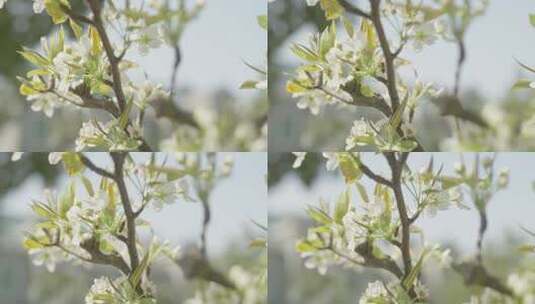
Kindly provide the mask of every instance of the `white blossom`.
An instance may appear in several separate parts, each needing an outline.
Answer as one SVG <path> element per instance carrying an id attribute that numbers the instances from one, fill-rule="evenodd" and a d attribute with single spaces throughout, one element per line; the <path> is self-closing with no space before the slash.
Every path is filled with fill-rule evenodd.
<path id="1" fill-rule="evenodd" d="M 33 5 L 33 9 L 36 14 L 38 14 L 42 13 L 45 8 L 45 0 L 34 0 Z"/>
<path id="2" fill-rule="evenodd" d="M 20 160 L 24 152 L 13 152 L 11 156 L 11 161 L 15 162 Z"/>
<path id="3" fill-rule="evenodd" d="M 302 164 L 305 159 L 307 152 L 292 152 L 292 153 L 296 158 L 292 166 L 294 168 L 299 168 Z"/>

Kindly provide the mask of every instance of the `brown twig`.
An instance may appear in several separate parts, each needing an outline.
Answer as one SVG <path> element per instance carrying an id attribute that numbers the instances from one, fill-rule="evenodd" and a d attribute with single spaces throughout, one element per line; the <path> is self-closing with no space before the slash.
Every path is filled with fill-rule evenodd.
<path id="1" fill-rule="evenodd" d="M 348 12 L 364 18 L 371 19 L 371 18 L 370 14 L 363 11 L 363 10 L 356 6 L 350 3 L 346 0 L 340 0 L 339 2 L 342 7 Z"/>
<path id="2" fill-rule="evenodd" d="M 98 175 L 109 178 L 110 179 L 114 179 L 114 174 L 104 169 L 97 166 L 87 157 L 83 154 L 79 154 L 80 159 L 83 164 L 89 169 Z"/>
<path id="3" fill-rule="evenodd" d="M 412 263 L 410 249 L 410 223 L 406 206 L 403 195 L 401 178 L 403 169 L 409 153 L 403 153 L 399 159 L 396 158 L 396 154 L 391 152 L 384 153 L 392 172 L 392 187 L 394 194 L 401 224 L 401 250 L 405 276 L 411 272 L 412 268 Z"/>
<path id="4" fill-rule="evenodd" d="M 400 101 L 397 89 L 397 83 L 395 71 L 394 64 L 395 57 L 391 50 L 384 28 L 380 14 L 380 8 L 381 0 L 370 0 L 371 8 L 371 14 L 370 16 L 379 40 L 379 44 L 382 50 L 385 61 L 386 77 L 387 81 L 387 87 L 391 101 L 393 114 L 398 108 L 400 104 Z"/>
<path id="5" fill-rule="evenodd" d="M 389 187 L 393 187 L 392 181 L 391 181 L 384 177 L 375 173 L 366 165 L 361 160 L 354 157 L 352 158 L 356 161 L 357 161 L 359 168 L 362 172 L 365 175 L 369 178 L 378 183 L 381 184 L 385 185 Z"/>
<path id="6" fill-rule="evenodd" d="M 200 245 L 201 255 L 205 258 L 207 258 L 207 233 L 209 225 L 211 218 L 211 212 L 208 200 L 206 199 L 202 199 L 204 200 L 201 200 L 203 211 L 202 231 L 201 232 L 201 247 Z"/>
<path id="7" fill-rule="evenodd" d="M 128 242 L 127 246 L 130 259 L 130 266 L 134 271 L 139 265 L 139 259 L 137 249 L 137 239 L 135 221 L 135 217 L 130 200 L 124 178 L 124 164 L 127 154 L 126 152 L 110 152 L 115 167 L 114 172 L 114 180 L 118 188 L 126 219 L 127 237 Z"/>

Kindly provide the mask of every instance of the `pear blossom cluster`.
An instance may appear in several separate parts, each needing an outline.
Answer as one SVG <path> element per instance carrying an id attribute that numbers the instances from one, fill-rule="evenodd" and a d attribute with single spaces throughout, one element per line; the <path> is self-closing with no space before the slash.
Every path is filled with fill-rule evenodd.
<path id="1" fill-rule="evenodd" d="M 428 165 L 418 170 L 412 170 L 409 164 L 403 167 L 400 177 L 400 185 L 391 184 L 387 181 L 378 181 L 376 176 L 382 176 L 382 172 L 375 172 L 374 168 L 364 167 L 360 153 L 341 152 L 337 153 L 323 153 L 327 170 L 337 170 L 342 175 L 347 188 L 332 205 L 320 199 L 319 204 L 312 205 L 307 209 L 307 213 L 313 224 L 308 230 L 305 237 L 297 242 L 296 250 L 304 260 L 304 265 L 308 268 L 316 270 L 324 276 L 330 268 L 340 266 L 357 271 L 368 266 L 379 265 L 399 278 L 402 271 L 399 265 L 403 265 L 403 242 L 399 230 L 403 224 L 395 191 L 397 186 L 406 195 L 403 204 L 410 225 L 422 216 L 434 217 L 440 211 L 455 207 L 465 209 L 473 208 L 484 214 L 493 196 L 509 185 L 510 175 L 508 168 L 495 169 L 495 156 L 476 156 L 472 165 L 468 165 L 463 158 L 449 170 L 442 166 L 437 169 L 432 157 Z M 429 291 L 417 273 L 423 271 L 424 264 L 432 262 L 441 268 L 454 268 L 455 262 L 450 250 L 437 244 L 429 244 L 423 238 L 421 245 L 412 244 L 409 250 L 414 259 L 419 261 L 409 276 L 413 279 L 381 281 L 372 282 L 359 298 L 358 303 L 425 303 L 429 297 Z M 534 292 L 532 288 L 533 271 L 511 272 L 505 284 L 520 299 L 520 303 L 530 303 L 533 299 Z M 474 294 L 470 303 L 515 303 L 515 298 L 497 292 L 487 288 L 480 294 Z M 294 152 L 295 160 L 292 166 L 297 170 L 306 160 L 306 152 Z M 374 183 L 370 192 L 361 180 L 365 177 L 371 178 Z M 418 229 L 413 229 L 408 233 L 416 233 Z M 351 191 L 357 188 L 356 195 Z M 356 202 L 354 196 L 359 198 Z"/>
<path id="2" fill-rule="evenodd" d="M 140 261 L 136 269 L 132 269 L 132 247 L 127 243 L 131 234 L 126 226 L 131 216 L 135 216 L 135 227 L 140 230 L 151 226 L 150 222 L 143 219 L 144 211 L 150 208 L 159 211 L 168 205 L 178 202 L 205 202 L 218 183 L 232 174 L 234 163 L 231 153 L 220 158 L 216 153 L 203 154 L 185 153 L 175 153 L 173 166 L 167 159 L 160 161 L 154 153 L 144 162 L 137 161 L 135 157 L 126 154 L 121 174 L 109 178 L 106 174 L 118 174 L 105 167 L 100 167 L 101 171 L 113 173 L 99 173 L 96 165 L 82 154 L 71 152 L 56 152 L 48 154 L 51 165 L 62 164 L 69 176 L 69 181 L 65 190 L 59 194 L 54 191 L 46 190 L 43 199 L 35 199 L 30 206 L 39 221 L 27 233 L 23 243 L 35 265 L 44 266 L 49 272 L 54 272 L 57 264 L 68 262 L 78 265 L 90 266 L 97 264 L 107 265 L 117 270 L 117 275 L 106 276 L 95 279 L 85 298 L 86 304 L 113 303 L 132 303 L 145 304 L 156 303 L 156 287 L 150 278 L 149 266 L 163 259 L 167 259 L 178 265 L 182 255 L 180 248 L 153 235 L 147 245 L 140 241 L 135 247 Z M 266 256 L 262 255 L 257 266 L 245 268 L 237 264 L 229 269 L 228 278 L 236 287 L 232 289 L 207 281 L 200 285 L 198 292 L 188 303 L 247 303 L 251 304 L 264 303 L 267 291 L 267 277 Z M 121 187 L 126 187 L 129 194 L 130 212 L 124 204 L 125 197 Z M 24 155 L 19 152 L 12 154 L 12 161 L 19 161 Z M 128 180 L 130 184 L 123 184 L 122 180 Z M 95 180 L 92 173 L 98 175 Z"/>
<path id="3" fill-rule="evenodd" d="M 401 78 L 398 69 L 416 69 L 409 61 L 399 56 L 408 44 L 417 52 L 439 41 L 455 42 L 459 39 L 473 19 L 483 14 L 488 6 L 487 0 L 461 4 L 450 1 L 436 1 L 429 3 L 416 5 L 410 1 L 385 1 L 380 4 L 378 17 L 370 15 L 373 5 L 367 5 L 367 1 L 358 8 L 365 15 L 360 17 L 360 27 L 356 27 L 341 4 L 336 0 L 330 1 L 306 0 L 308 6 L 319 6 L 329 23 L 321 33 L 312 34 L 307 44 L 295 43 L 290 50 L 304 63 L 298 66 L 287 84 L 287 91 L 297 100 L 297 107 L 308 111 L 313 115 L 319 115 L 323 108 L 330 105 L 345 108 L 359 106 L 373 108 L 384 117 L 374 122 L 364 118 L 355 121 L 347 138 L 345 148 L 348 151 L 370 147 L 378 151 L 411 151 L 423 148 L 418 144 L 412 124 L 416 109 L 426 100 L 438 97 L 442 91 L 431 83 L 424 83 L 417 77 L 413 80 Z M 343 26 L 346 38 L 341 38 L 344 32 L 336 30 L 337 26 Z M 385 30 L 381 24 L 391 25 L 385 38 Z"/>
<path id="4" fill-rule="evenodd" d="M 145 112 L 154 108 L 157 118 L 165 117 L 171 119 L 174 125 L 173 131 L 160 144 L 163 148 L 186 150 L 214 150 L 224 144 L 223 139 L 238 137 L 228 144 L 234 150 L 263 150 L 266 144 L 267 124 L 260 125 L 255 120 L 262 114 L 256 106 L 242 113 L 238 107 L 220 115 L 220 109 L 208 109 L 217 119 L 194 121 L 203 118 L 206 106 L 175 110 L 185 112 L 185 117 L 173 114 L 173 93 L 161 84 L 145 80 L 140 82 L 132 80 L 135 74 L 145 74 L 142 68 L 129 58 L 134 51 L 145 57 L 152 50 L 168 46 L 178 49 L 184 32 L 190 23 L 200 15 L 205 5 L 205 0 L 182 0 L 174 2 L 159 0 L 138 3 L 107 1 L 86 4 L 89 11 L 86 16 L 73 11 L 69 0 L 34 0 L 33 4 L 35 13 L 45 13 L 50 16 L 53 23 L 58 25 L 56 33 L 48 37 L 42 37 L 40 50 L 24 48 L 19 52 L 34 68 L 18 78 L 21 83 L 20 92 L 30 102 L 32 111 L 42 112 L 51 119 L 58 108 L 94 109 L 101 110 L 109 116 L 84 122 L 76 140 L 75 150 L 152 150 L 144 136 Z M 267 89 L 267 80 L 254 81 L 254 88 Z M 267 28 L 267 16 L 257 18 L 262 27 Z M 229 117 L 233 124 L 221 121 Z M 256 69 L 265 77 L 265 70 Z M 0 2 L 0 8 L 6 4 L 5 0 Z"/>

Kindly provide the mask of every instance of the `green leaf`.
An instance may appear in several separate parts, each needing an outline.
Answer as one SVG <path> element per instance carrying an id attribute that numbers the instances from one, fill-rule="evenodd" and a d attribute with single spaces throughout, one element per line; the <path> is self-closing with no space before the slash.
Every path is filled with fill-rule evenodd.
<path id="1" fill-rule="evenodd" d="M 21 84 L 19 91 L 21 95 L 26 96 L 34 95 L 39 93 L 39 91 L 35 90 L 29 86 L 25 84 Z"/>
<path id="2" fill-rule="evenodd" d="M 529 17 L 529 19 L 531 26 L 535 27 L 535 14 L 530 14 Z"/>
<path id="3" fill-rule="evenodd" d="M 50 51 L 48 55 L 50 59 L 51 60 L 56 57 L 56 55 L 60 53 L 64 48 L 64 44 L 65 36 L 63 27 L 61 26 L 57 33 L 56 38 L 52 38 L 50 42 Z"/>
<path id="4" fill-rule="evenodd" d="M 317 207 L 309 206 L 306 211 L 312 220 L 313 220 L 318 223 L 323 224 L 331 224 L 332 220 L 325 212 L 318 208 Z"/>
<path id="5" fill-rule="evenodd" d="M 45 8 L 49 16 L 51 17 L 54 24 L 58 24 L 62 23 L 66 21 L 68 17 L 63 10 L 62 5 L 66 6 L 66 7 L 70 8 L 68 1 L 60 0 L 45 0 Z"/>
<path id="6" fill-rule="evenodd" d="M 128 102 L 126 108 L 121 114 L 119 120 L 119 125 L 121 129 L 125 129 L 129 121 L 129 116 L 134 104 L 132 99 L 129 101 Z"/>
<path id="7" fill-rule="evenodd" d="M 30 238 L 26 238 L 23 242 L 23 247 L 27 250 L 38 249 L 43 248 L 43 245 L 38 242 L 35 240 Z"/>
<path id="8" fill-rule="evenodd" d="M 240 85 L 240 89 L 256 89 L 257 87 L 258 81 L 249 80 L 244 82 Z"/>
<path id="9" fill-rule="evenodd" d="M 345 10 L 344 9 L 339 3 L 338 0 L 320 0 L 320 4 L 322 9 L 324 10 L 325 14 L 327 20 L 331 20 L 336 19 L 342 16 Z"/>
<path id="10" fill-rule="evenodd" d="M 167 176 L 167 180 L 169 181 L 173 181 L 188 175 L 188 172 L 184 170 L 173 168 L 164 167 L 155 165 L 147 165 L 146 168 L 152 171 L 165 174 Z"/>
<path id="11" fill-rule="evenodd" d="M 397 150 L 401 152 L 410 152 L 416 149 L 418 145 L 417 142 L 411 139 L 402 139 L 397 145 Z"/>
<path id="12" fill-rule="evenodd" d="M 69 18 L 69 23 L 72 30 L 75 36 L 78 40 L 81 38 L 82 34 L 82 29 L 74 20 L 70 19 Z"/>
<path id="13" fill-rule="evenodd" d="M 91 196 L 93 197 L 95 193 L 91 182 L 86 176 L 82 175 L 80 175 L 80 177 L 85 188 L 87 193 Z"/>
<path id="14" fill-rule="evenodd" d="M 148 251 L 138 266 L 131 275 L 129 279 L 131 284 L 133 287 L 137 287 L 141 280 L 143 273 L 145 272 L 149 265 L 150 261 L 150 255 L 151 255 Z"/>
<path id="15" fill-rule="evenodd" d="M 46 76 L 52 74 L 49 70 L 45 69 L 35 69 L 30 71 L 26 74 L 28 78 L 31 78 L 35 76 Z"/>
<path id="16" fill-rule="evenodd" d="M 296 82 L 292 80 L 289 80 L 286 85 L 286 89 L 288 93 L 300 93 L 308 90 Z"/>
<path id="17" fill-rule="evenodd" d="M 336 39 L 336 27 L 334 21 L 333 23 L 324 29 L 320 36 L 320 40 L 319 44 L 320 50 L 320 55 L 323 59 L 325 56 L 332 47 L 334 47 Z"/>
<path id="18" fill-rule="evenodd" d="M 74 182 L 71 181 L 68 187 L 66 192 L 60 197 L 59 202 L 59 213 L 62 217 L 66 216 L 67 213 L 74 204 L 75 200 L 75 186 Z"/>
<path id="19" fill-rule="evenodd" d="M 455 187 L 463 183 L 463 179 L 461 178 L 452 177 L 446 176 L 442 176 L 438 178 L 441 181 L 443 190 L 447 190 L 451 188 Z"/>
<path id="20" fill-rule="evenodd" d="M 267 30 L 268 26 L 268 16 L 266 15 L 261 15 L 257 17 L 257 21 L 260 26 L 264 29 Z"/>
<path id="21" fill-rule="evenodd" d="M 512 89 L 521 89 L 532 88 L 531 85 L 534 81 L 532 81 L 528 79 L 520 79 L 513 85 Z"/>
<path id="22" fill-rule="evenodd" d="M 319 60 L 319 55 L 309 48 L 303 45 L 299 44 L 293 44 L 290 48 L 293 53 L 298 57 L 306 61 L 310 62 L 314 62 Z"/>
<path id="23" fill-rule="evenodd" d="M 45 218 L 50 218 L 54 216 L 55 216 L 55 212 L 49 208 L 49 207 L 42 203 L 38 202 L 34 202 L 31 206 L 32 210 L 38 215 Z"/>
<path id="24" fill-rule="evenodd" d="M 424 248 L 417 262 L 403 281 L 402 284 L 405 288 L 405 289 L 409 290 L 413 285 L 418 277 L 423 267 L 424 262 L 428 254 L 431 252 L 429 248 Z"/>
<path id="25" fill-rule="evenodd" d="M 81 161 L 79 156 L 77 153 L 73 152 L 66 152 L 62 154 L 62 158 L 64 166 L 67 172 L 70 176 L 73 176 L 83 171 L 85 167 Z"/>
<path id="26" fill-rule="evenodd" d="M 108 201 L 105 210 L 105 214 L 111 222 L 115 218 L 116 210 L 116 206 L 117 202 L 116 201 L 115 184 L 111 183 L 107 183 L 107 191 Z"/>
<path id="27" fill-rule="evenodd" d="M 317 251 L 317 249 L 308 242 L 306 241 L 299 241 L 296 245 L 296 251 L 300 253 L 311 252 Z"/>
<path id="28" fill-rule="evenodd" d="M 349 210 L 350 204 L 351 206 L 350 192 L 349 188 L 342 193 L 338 199 L 335 209 L 334 216 L 334 220 L 341 225 L 343 217 L 346 215 Z"/>
<path id="29" fill-rule="evenodd" d="M 25 59 L 36 66 L 40 67 L 44 67 L 49 65 L 51 63 L 47 59 L 36 52 L 25 48 L 23 51 L 19 51 L 18 53 L 22 55 Z"/>
<path id="30" fill-rule="evenodd" d="M 256 248 L 263 248 L 267 247 L 267 241 L 264 239 L 262 239 L 258 238 L 260 239 L 256 239 L 252 240 L 249 244 L 249 247 Z"/>
<path id="31" fill-rule="evenodd" d="M 361 183 L 357 182 L 355 182 L 357 189 L 361 198 L 365 203 L 369 203 L 370 201 L 367 192 L 365 188 Z"/>
<path id="32" fill-rule="evenodd" d="M 377 47 L 377 39 L 375 30 L 373 25 L 370 21 L 363 19 L 362 18 L 360 30 L 363 34 L 365 38 L 366 51 L 367 50 L 370 54 L 374 54 L 373 53 Z"/>
<path id="33" fill-rule="evenodd" d="M 349 153 L 340 153 L 337 155 L 339 162 L 339 166 L 342 173 L 345 179 L 346 184 L 350 184 L 353 183 L 361 178 L 362 174 L 358 164 L 354 157 Z"/>
<path id="34" fill-rule="evenodd" d="M 342 22 L 346 32 L 347 33 L 349 37 L 354 37 L 355 32 L 353 24 L 346 16 L 342 17 Z"/>
<path id="35" fill-rule="evenodd" d="M 99 34 L 96 28 L 92 26 L 91 25 L 89 29 L 89 33 L 91 48 L 91 54 L 95 56 L 100 54 L 102 50 L 101 39 Z"/>
<path id="36" fill-rule="evenodd" d="M 535 245 L 531 245 L 527 244 L 526 245 L 522 245 L 518 247 L 518 250 L 523 253 L 530 253 L 535 252 Z"/>

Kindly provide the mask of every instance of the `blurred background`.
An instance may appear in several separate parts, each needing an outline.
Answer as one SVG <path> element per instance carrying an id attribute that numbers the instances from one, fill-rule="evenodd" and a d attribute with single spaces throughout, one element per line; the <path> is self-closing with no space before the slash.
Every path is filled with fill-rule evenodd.
<path id="1" fill-rule="evenodd" d="M 344 149 L 344 140 L 348 135 L 353 121 L 362 117 L 367 117 L 373 120 L 381 118 L 375 111 L 360 107 L 356 109 L 346 108 L 325 107 L 319 116 L 313 116 L 307 111 L 300 110 L 296 107 L 297 99 L 291 99 L 285 88 L 285 84 L 292 72 L 299 62 L 290 50 L 291 43 L 306 43 L 310 34 L 320 31 L 327 25 L 322 11 L 319 6 L 307 7 L 305 1 L 297 0 L 271 2 L 268 7 L 270 24 L 268 57 L 269 67 L 270 131 L 269 136 L 270 150 L 279 152 L 292 151 L 339 151 Z M 512 114 L 508 119 L 515 120 L 534 108 L 535 97 L 525 92 L 513 93 L 509 91 L 521 74 L 520 66 L 515 62 L 515 58 L 528 65 L 535 66 L 535 56 L 533 56 L 535 29 L 530 26 L 528 14 L 533 12 L 533 2 L 529 0 L 517 0 L 512 6 L 508 1 L 490 0 L 490 5 L 485 15 L 476 19 L 469 29 L 466 37 L 467 59 L 464 66 L 461 85 L 461 96 L 466 109 L 478 111 L 486 104 L 493 103 L 504 107 Z M 404 50 L 402 57 L 411 61 L 418 71 L 422 81 L 431 82 L 450 91 L 453 89 L 457 52 L 455 43 L 438 42 L 416 54 L 409 47 Z M 422 105 L 415 119 L 415 129 L 419 140 L 428 151 L 438 151 L 440 141 L 451 134 L 446 118 L 441 117 L 436 106 L 426 101 Z M 411 70 L 401 75 L 408 76 L 408 80 L 415 79 Z M 361 0 L 351 0 L 356 4 L 368 2 Z"/>
<path id="2" fill-rule="evenodd" d="M 322 276 L 316 271 L 305 268 L 303 260 L 295 250 L 296 241 L 305 236 L 306 231 L 312 224 L 304 210 L 308 205 L 317 206 L 321 198 L 330 203 L 335 202 L 346 186 L 343 177 L 325 169 L 325 159 L 319 154 L 308 154 L 301 168 L 295 170 L 291 168 L 295 157 L 291 154 L 270 154 L 269 165 L 270 178 L 269 183 L 269 302 L 274 304 L 299 303 L 319 304 L 324 303 L 355 304 L 370 282 L 386 278 L 384 272 L 369 269 L 358 272 L 338 267 L 329 268 L 326 275 Z M 504 279 L 509 272 L 528 263 L 535 266 L 535 257 L 531 255 L 523 259 L 517 248 L 524 243 L 534 244 L 535 239 L 529 237 L 520 227 L 534 231 L 535 197 L 533 187 L 535 172 L 525 169 L 527 164 L 535 162 L 535 155 L 526 153 L 502 153 L 497 155 L 496 168 L 510 167 L 510 182 L 508 188 L 496 194 L 490 202 L 488 209 L 489 227 L 485 236 L 483 255 L 484 262 L 488 270 Z M 430 244 L 439 243 L 444 248 L 451 248 L 454 259 L 458 261 L 471 256 L 475 253 L 479 219 L 476 209 L 464 210 L 454 208 L 439 212 L 434 218 L 424 214 L 415 224 L 423 230 L 425 239 Z M 441 270 L 430 263 L 424 272 L 423 281 L 430 289 L 431 303 L 441 304 L 464 303 L 469 300 L 470 289 L 464 287 L 461 276 L 450 270 Z M 414 170 L 427 167 L 430 157 L 434 158 L 435 169 L 444 164 L 443 174 L 453 174 L 453 164 L 460 159 L 460 154 L 450 153 L 412 153 L 407 164 Z M 362 153 L 362 161 L 375 172 L 389 176 L 388 166 L 381 154 Z M 463 153 L 467 166 L 474 158 L 475 154 Z M 361 181 L 370 194 L 372 184 L 364 177 Z M 352 201 L 358 205 L 358 196 L 352 188 Z M 472 202 L 464 201 L 470 207 Z"/>
<path id="3" fill-rule="evenodd" d="M 188 111 L 202 106 L 222 116 L 226 115 L 228 120 L 248 119 L 250 120 L 261 119 L 267 111 L 267 103 L 265 94 L 256 90 L 239 90 L 241 83 L 249 79 L 257 79 L 259 75 L 248 67 L 244 62 L 260 67 L 265 65 L 265 54 L 267 46 L 266 32 L 258 26 L 257 15 L 266 14 L 267 6 L 265 0 L 233 0 L 232 6 L 222 0 L 207 0 L 205 7 L 197 19 L 188 25 L 181 42 L 182 62 L 178 70 L 176 105 Z M 53 27 L 49 16 L 45 14 L 35 15 L 32 9 L 32 1 L 8 1 L 4 9 L 0 10 L 0 112 L 0 146 L 2 151 L 61 151 L 74 149 L 74 141 L 82 122 L 99 115 L 98 112 L 83 110 L 63 109 L 55 113 L 52 119 L 47 118 L 42 112 L 32 112 L 29 104 L 18 92 L 19 82 L 15 76 L 24 74 L 30 67 L 17 52 L 23 47 L 38 48 L 40 37 L 55 33 L 57 27 Z M 142 82 L 147 78 L 154 83 L 161 83 L 165 88 L 169 87 L 175 53 L 172 48 L 165 46 L 160 49 L 151 51 L 148 56 L 142 57 L 136 51 L 130 51 L 126 59 L 135 60 L 146 72 L 132 75 L 132 80 Z M 153 147 L 157 147 L 161 138 L 168 137 L 175 127 L 166 120 L 156 120 L 153 113 L 149 110 L 146 125 L 147 138 Z M 83 10 L 84 6 L 83 1 L 71 1 L 77 9 Z M 142 2 L 137 0 L 133 4 Z"/>
<path id="4" fill-rule="evenodd" d="M 44 267 L 33 266 L 29 256 L 22 246 L 24 232 L 37 221 L 30 208 L 31 199 L 43 199 L 44 188 L 62 191 L 67 180 L 61 165 L 52 166 L 48 164 L 48 153 L 25 153 L 22 159 L 15 163 L 10 161 L 10 153 L 0 153 L 0 302 L 14 304 L 63 304 L 82 303 L 84 297 L 92 284 L 94 278 L 107 274 L 117 275 L 109 272 L 109 268 L 100 266 L 89 268 L 67 264 L 59 264 L 54 273 L 48 273 Z M 232 175 L 218 184 L 215 189 L 211 200 L 212 212 L 212 220 L 208 229 L 207 240 L 209 258 L 217 269 L 226 272 L 230 265 L 239 264 L 246 268 L 253 265 L 258 266 L 258 258 L 262 253 L 262 249 L 249 248 L 249 244 L 254 238 L 265 237 L 265 233 L 254 222 L 267 226 L 267 189 L 265 181 L 267 157 L 265 153 L 231 153 L 236 161 Z M 162 240 L 166 239 L 185 250 L 189 245 L 198 244 L 201 231 L 202 209 L 200 205 L 195 203 L 176 202 L 172 205 L 165 206 L 160 213 L 148 208 L 144 218 L 152 223 L 155 235 Z M 163 304 L 180 303 L 187 298 L 192 296 L 197 285 L 184 279 L 179 268 L 167 261 L 156 262 L 152 272 L 152 277 L 157 287 L 158 302 Z M 106 153 L 88 153 L 87 155 L 99 166 L 111 165 L 111 161 Z M 134 154 L 135 159 L 141 162 L 147 158 L 147 154 Z M 157 157 L 163 160 L 164 154 L 158 153 Z M 228 154 L 222 153 L 218 157 L 224 158 Z"/>

